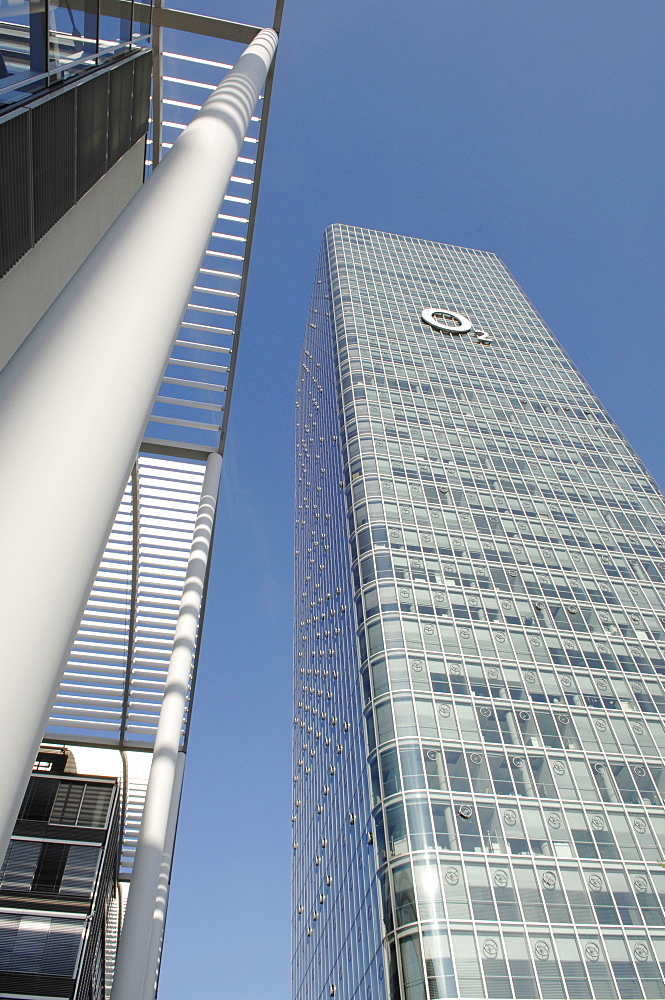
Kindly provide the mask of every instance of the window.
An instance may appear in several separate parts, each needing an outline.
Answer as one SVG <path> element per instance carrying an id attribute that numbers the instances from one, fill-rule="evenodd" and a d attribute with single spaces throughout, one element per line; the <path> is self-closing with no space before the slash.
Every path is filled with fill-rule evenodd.
<path id="1" fill-rule="evenodd" d="M 64 781 L 59 784 L 52 808 L 49 822 L 53 824 L 97 828 L 104 828 L 113 789 L 110 785 L 95 784 L 84 782 Z"/>
<path id="2" fill-rule="evenodd" d="M 5 971 L 60 976 L 73 978 L 84 928 L 84 923 L 71 919 L 31 915 L 27 916 L 16 916 L 4 913 L 0 915 L 0 970 Z"/>

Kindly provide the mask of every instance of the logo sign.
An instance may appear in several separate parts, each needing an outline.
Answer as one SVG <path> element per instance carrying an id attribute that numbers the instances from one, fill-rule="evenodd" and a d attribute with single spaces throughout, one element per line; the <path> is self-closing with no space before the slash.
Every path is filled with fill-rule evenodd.
<path id="1" fill-rule="evenodd" d="M 425 308 L 421 314 L 421 320 L 433 328 L 442 332 L 457 335 L 469 333 L 472 329 L 472 324 L 466 317 L 461 314 L 451 310 L 443 308 Z"/>
<path id="2" fill-rule="evenodd" d="M 588 942 L 585 947 L 585 956 L 588 961 L 598 961 L 600 956 L 600 949 L 598 945 L 594 942 Z"/>
<path id="3" fill-rule="evenodd" d="M 474 334 L 477 343 L 492 343 L 492 338 L 489 333 L 478 328 L 474 328 L 470 320 L 462 314 L 444 307 L 437 308 L 425 308 L 421 314 L 421 320 L 436 330 L 448 334 L 458 335 L 470 333 Z"/>
<path id="4" fill-rule="evenodd" d="M 493 959 L 497 958 L 499 950 L 496 941 L 488 937 L 483 943 L 482 950 L 485 957 L 489 959 Z"/>
<path id="5" fill-rule="evenodd" d="M 445 879 L 447 883 L 454 886 L 459 883 L 459 874 L 458 870 L 450 866 L 445 873 Z"/>

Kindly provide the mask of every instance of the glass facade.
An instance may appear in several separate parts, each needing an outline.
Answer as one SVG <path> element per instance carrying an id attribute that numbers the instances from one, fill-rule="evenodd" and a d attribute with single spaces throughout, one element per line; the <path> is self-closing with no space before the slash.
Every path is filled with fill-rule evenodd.
<path id="1" fill-rule="evenodd" d="M 662 494 L 609 416 L 494 254 L 335 225 L 324 236 L 299 373 L 297 408 L 294 776 L 294 997 L 419 998 L 652 998 L 665 996 L 665 746 L 665 656 L 665 502 Z"/>

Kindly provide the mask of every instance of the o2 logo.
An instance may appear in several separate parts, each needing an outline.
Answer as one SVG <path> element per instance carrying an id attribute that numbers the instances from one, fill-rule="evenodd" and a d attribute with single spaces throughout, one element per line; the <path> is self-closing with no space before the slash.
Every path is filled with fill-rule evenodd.
<path id="1" fill-rule="evenodd" d="M 473 327 L 471 322 L 462 314 L 446 308 L 424 308 L 421 314 L 421 321 L 436 330 L 448 334 L 461 335 L 470 333 L 474 335 L 476 342 L 483 343 L 492 343 L 492 338 L 487 332 Z"/>

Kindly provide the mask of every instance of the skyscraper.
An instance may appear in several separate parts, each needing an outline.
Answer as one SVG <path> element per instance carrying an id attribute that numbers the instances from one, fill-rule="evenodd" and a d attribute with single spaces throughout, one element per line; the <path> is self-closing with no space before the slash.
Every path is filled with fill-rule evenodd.
<path id="1" fill-rule="evenodd" d="M 335 224 L 324 233 L 297 385 L 296 584 L 295 588 L 293 977 L 295 998 L 350 997 L 434 1000 L 445 997 L 586 998 L 665 997 L 665 729 L 665 503 L 663 494 L 495 254 Z"/>

